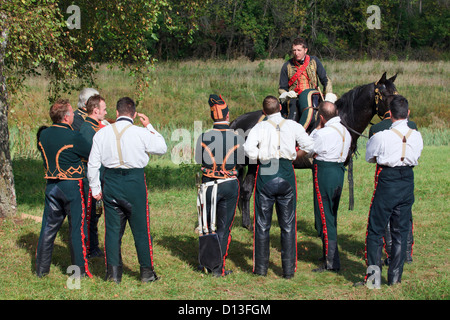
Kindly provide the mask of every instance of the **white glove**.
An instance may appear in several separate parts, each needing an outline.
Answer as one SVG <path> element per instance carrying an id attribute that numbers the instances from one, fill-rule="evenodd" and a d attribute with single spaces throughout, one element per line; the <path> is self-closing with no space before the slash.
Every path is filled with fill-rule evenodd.
<path id="1" fill-rule="evenodd" d="M 294 91 L 290 91 L 287 93 L 287 97 L 292 98 L 297 98 L 298 94 Z"/>
<path id="2" fill-rule="evenodd" d="M 279 97 L 279 100 L 282 102 L 280 103 L 284 103 L 288 94 L 288 92 L 283 92 Z"/>
<path id="3" fill-rule="evenodd" d="M 333 93 L 328 93 L 325 95 L 325 99 L 323 100 L 328 101 L 333 103 L 337 100 L 337 96 Z"/>

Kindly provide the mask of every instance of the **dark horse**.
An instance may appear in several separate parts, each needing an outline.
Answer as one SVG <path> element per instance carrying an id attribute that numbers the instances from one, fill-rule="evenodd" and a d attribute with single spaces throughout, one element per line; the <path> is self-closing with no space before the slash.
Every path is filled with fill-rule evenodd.
<path id="1" fill-rule="evenodd" d="M 369 124 L 376 113 L 381 119 L 389 109 L 387 101 L 387 97 L 398 93 L 394 84 L 397 74 L 387 80 L 385 72 L 377 82 L 367 84 L 356 87 L 346 93 L 339 99 L 335 102 L 342 123 L 350 132 L 352 139 L 349 155 L 345 162 L 345 166 L 349 165 L 349 181 L 350 181 L 352 158 L 356 151 L 358 139 Z M 244 179 L 243 175 L 245 166 L 240 169 L 239 176 L 241 184 L 241 192 L 239 204 L 240 211 L 242 212 L 242 226 L 252 231 L 252 224 L 250 218 L 250 200 L 253 190 L 257 165 L 248 163 L 246 158 L 247 172 Z M 230 124 L 230 128 L 236 130 L 246 138 L 251 128 L 259 122 L 263 114 L 261 109 L 241 115 Z M 307 157 L 302 157 L 293 161 L 294 168 L 299 169 L 312 168 L 312 159 Z M 307 129 L 308 134 L 312 131 L 315 125 L 310 125 Z"/>

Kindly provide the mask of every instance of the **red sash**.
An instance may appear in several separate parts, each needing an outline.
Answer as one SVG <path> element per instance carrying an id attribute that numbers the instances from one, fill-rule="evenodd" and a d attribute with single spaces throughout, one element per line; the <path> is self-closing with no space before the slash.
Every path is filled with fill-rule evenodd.
<path id="1" fill-rule="evenodd" d="M 303 65 L 299 66 L 297 62 L 298 61 L 293 60 L 294 63 L 296 68 L 297 68 L 297 71 L 289 81 L 288 83 L 290 88 L 300 77 L 303 72 L 305 72 L 306 68 L 309 64 L 310 60 L 310 56 L 306 54 Z M 300 93 L 297 91 L 300 91 L 299 85 L 298 84 L 294 90 L 298 93 Z"/>

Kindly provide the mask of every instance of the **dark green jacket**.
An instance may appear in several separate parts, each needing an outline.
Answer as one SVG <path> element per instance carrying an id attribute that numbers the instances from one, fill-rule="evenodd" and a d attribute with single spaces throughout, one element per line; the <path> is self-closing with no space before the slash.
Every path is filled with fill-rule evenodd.
<path id="1" fill-rule="evenodd" d="M 245 156 L 243 148 L 244 138 L 229 128 L 229 124 L 218 124 L 214 124 L 213 129 L 202 134 L 197 141 L 195 159 L 197 163 L 202 164 L 203 180 L 208 180 L 221 179 L 233 176 L 237 176 L 240 165 L 245 164 Z"/>
<path id="2" fill-rule="evenodd" d="M 96 132 L 100 129 L 99 122 L 94 119 L 90 117 L 86 117 L 80 128 L 80 133 L 86 140 L 89 144 L 89 149 L 91 149 L 92 145 L 93 138 Z"/>
<path id="3" fill-rule="evenodd" d="M 84 122 L 87 116 L 87 112 L 85 108 L 78 108 L 78 109 L 74 111 L 74 119 L 72 125 L 73 130 L 75 131 L 79 131 L 83 122 Z"/>
<path id="4" fill-rule="evenodd" d="M 79 132 L 75 132 L 70 125 L 61 123 L 55 123 L 50 127 L 44 129 L 40 134 L 38 142 L 38 147 L 44 162 L 44 166 L 46 171 L 45 175 L 45 179 L 75 180 L 82 179 L 84 175 L 84 167 L 81 158 L 87 159 L 90 151 L 90 145 L 86 140 Z"/>
<path id="5" fill-rule="evenodd" d="M 89 150 L 91 150 L 94 136 L 97 131 L 100 130 L 100 126 L 98 121 L 90 117 L 86 117 L 80 128 L 80 133 L 86 140 L 89 146 Z M 85 165 L 85 170 L 87 170 L 87 164 L 88 160 L 87 158 L 82 160 L 84 165 Z"/>

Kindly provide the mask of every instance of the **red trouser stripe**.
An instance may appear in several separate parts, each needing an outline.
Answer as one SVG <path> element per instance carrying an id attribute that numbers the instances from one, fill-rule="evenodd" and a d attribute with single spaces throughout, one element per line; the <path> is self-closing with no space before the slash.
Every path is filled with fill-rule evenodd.
<path id="1" fill-rule="evenodd" d="M 154 266 L 153 261 L 153 251 L 151 238 L 150 229 L 150 218 L 148 200 L 148 190 L 147 185 L 145 181 L 145 173 L 144 176 L 144 182 L 146 190 L 146 216 L 147 228 L 149 245 L 151 264 L 152 270 Z"/>
<path id="2" fill-rule="evenodd" d="M 328 254 L 328 236 L 327 232 L 326 221 L 323 204 L 321 195 L 318 182 L 318 168 L 316 163 L 314 166 L 314 186 L 316 193 L 322 224 L 323 237 L 325 249 L 325 258 Z"/>
<path id="3" fill-rule="evenodd" d="M 87 247 L 88 252 L 90 252 L 90 226 L 92 210 L 92 193 L 90 187 L 89 189 L 87 201 L 86 215 L 87 227 L 87 232 L 88 236 L 86 245 Z"/>
<path id="4" fill-rule="evenodd" d="M 83 182 L 80 178 L 79 183 L 79 189 L 81 197 L 82 210 L 81 221 L 81 239 L 83 251 L 83 256 L 86 274 L 91 278 L 92 278 L 92 274 L 90 272 L 88 268 L 88 263 L 86 255 L 86 248 L 84 238 L 85 240 L 84 228 L 85 212 L 84 195 L 83 186 Z"/>
<path id="5" fill-rule="evenodd" d="M 253 235 L 253 260 L 253 273 L 255 270 L 255 235 L 256 217 L 256 186 L 259 168 L 259 164 L 257 167 L 257 169 L 255 174 L 254 191 L 253 199 L 254 201 L 254 212 Z"/>
<path id="6" fill-rule="evenodd" d="M 297 244 L 297 202 L 296 205 L 294 209 L 295 215 L 295 247 L 296 247 L 295 251 L 296 255 L 295 262 L 295 267 L 294 272 L 298 271 L 297 270 L 298 251 Z M 296 196 L 295 194 L 295 199 L 297 199 L 297 182 L 296 178 L 294 165 L 291 167 L 293 167 L 295 183 L 295 190 Z"/>
<path id="7" fill-rule="evenodd" d="M 367 252 L 367 240 L 369 224 L 370 215 L 371 209 L 376 191 L 378 183 L 379 174 L 381 173 L 382 169 L 382 167 L 381 167 L 377 165 L 377 166 L 374 179 L 374 190 L 371 201 L 369 209 L 369 213 L 367 221 L 366 235 L 365 244 L 365 258 L 366 264 L 368 267 Z"/>
<path id="8" fill-rule="evenodd" d="M 238 182 L 238 193 L 236 205 L 232 221 L 229 227 L 229 233 L 227 245 L 225 255 L 224 253 L 223 260 L 222 275 L 226 274 L 225 273 L 225 266 L 226 256 L 228 255 L 228 251 L 231 240 L 231 233 L 232 225 L 233 225 L 239 200 L 240 194 L 240 188 L 239 179 Z"/>

